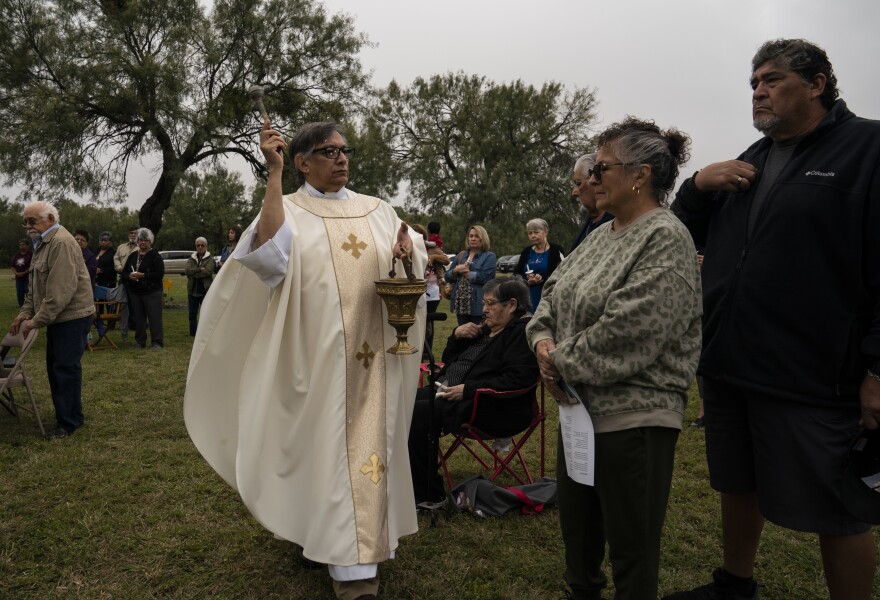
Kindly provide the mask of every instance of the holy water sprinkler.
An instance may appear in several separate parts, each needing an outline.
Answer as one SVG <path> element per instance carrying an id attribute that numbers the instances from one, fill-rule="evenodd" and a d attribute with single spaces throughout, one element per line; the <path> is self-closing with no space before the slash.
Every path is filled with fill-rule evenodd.
<path id="1" fill-rule="evenodd" d="M 268 113 L 263 102 L 264 91 L 262 86 L 258 85 L 253 85 L 248 90 L 248 96 L 254 104 L 264 121 L 269 121 Z"/>

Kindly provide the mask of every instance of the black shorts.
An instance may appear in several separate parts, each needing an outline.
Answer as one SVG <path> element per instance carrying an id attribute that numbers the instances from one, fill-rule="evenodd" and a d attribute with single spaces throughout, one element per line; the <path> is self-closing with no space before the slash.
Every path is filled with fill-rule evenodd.
<path id="1" fill-rule="evenodd" d="M 839 408 L 808 405 L 777 398 L 705 378 L 704 389 L 706 443 L 711 485 L 718 492 L 735 494 L 757 492 L 761 513 L 772 522 L 790 529 L 828 535 L 848 535 L 867 532 L 870 526 L 850 515 L 841 502 L 839 490 L 848 450 L 859 430 L 860 410 L 854 407 Z"/>

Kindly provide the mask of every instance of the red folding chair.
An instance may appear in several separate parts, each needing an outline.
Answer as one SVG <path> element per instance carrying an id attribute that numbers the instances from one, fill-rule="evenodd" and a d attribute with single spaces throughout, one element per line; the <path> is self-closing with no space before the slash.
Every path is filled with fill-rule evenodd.
<path id="1" fill-rule="evenodd" d="M 420 365 L 420 374 L 419 387 L 423 387 L 430 378 L 429 375 L 429 364 L 423 361 Z M 436 362 L 435 367 L 436 371 L 439 371 L 445 364 L 441 362 Z"/>
<path id="2" fill-rule="evenodd" d="M 438 449 L 439 461 L 450 490 L 454 487 L 447 463 L 460 447 L 464 449 L 487 471 L 489 480 L 493 481 L 502 473 L 508 473 L 521 485 L 535 482 L 523 453 L 524 447 L 536 429 L 540 430 L 539 461 L 539 479 L 545 476 L 545 412 L 543 383 L 540 382 L 540 396 L 536 396 L 535 391 L 539 384 L 537 382 L 527 388 L 517 390 L 500 392 L 487 388 L 478 389 L 475 395 L 472 413 L 468 423 L 464 424 L 460 433 L 454 435 L 454 440 L 447 450 Z M 532 399 L 532 419 L 521 433 L 511 437 L 511 448 L 506 451 L 499 451 L 492 447 L 491 440 L 502 437 L 474 426 L 480 399 L 489 397 L 499 398 L 523 395 L 530 392 Z M 484 457 L 483 453 L 488 454 L 488 458 Z"/>

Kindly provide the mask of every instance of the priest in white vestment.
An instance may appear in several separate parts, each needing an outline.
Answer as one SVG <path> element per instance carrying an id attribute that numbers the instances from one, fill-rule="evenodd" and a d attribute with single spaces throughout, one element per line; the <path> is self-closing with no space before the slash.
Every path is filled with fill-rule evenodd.
<path id="1" fill-rule="evenodd" d="M 291 138 L 289 151 L 303 187 L 282 198 L 281 183 L 286 141 L 266 121 L 260 138 L 269 173 L 264 206 L 213 283 L 203 305 L 190 363 L 184 407 L 186 426 L 197 448 L 215 470 L 238 491 L 251 513 L 271 532 L 302 547 L 305 558 L 328 565 L 335 592 L 341 600 L 374 599 L 378 591 L 377 563 L 393 557 L 399 538 L 418 530 L 407 449 L 408 431 L 418 379 L 420 354 L 399 357 L 386 352 L 396 339 L 373 281 L 388 277 L 393 255 L 411 254 L 415 274 L 425 272 L 426 252 L 422 238 L 403 223 L 387 202 L 346 190 L 350 149 L 340 128 L 332 123 L 314 123 L 303 127 Z M 424 330 L 424 298 L 409 333 L 411 344 L 420 349 Z"/>

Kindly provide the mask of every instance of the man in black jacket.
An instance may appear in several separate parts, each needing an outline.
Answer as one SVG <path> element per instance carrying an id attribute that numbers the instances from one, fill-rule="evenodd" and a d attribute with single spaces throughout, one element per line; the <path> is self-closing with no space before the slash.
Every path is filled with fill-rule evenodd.
<path id="1" fill-rule="evenodd" d="M 870 598 L 875 565 L 874 541 L 868 525 L 850 515 L 842 505 L 838 490 L 848 446 L 862 423 L 873 430 L 880 422 L 880 122 L 857 118 L 838 97 L 836 78 L 824 50 L 804 40 L 778 40 L 765 43 L 752 60 L 753 126 L 766 135 L 735 160 L 708 165 L 683 184 L 672 207 L 691 232 L 697 245 L 706 245 L 703 269 L 704 319 L 703 351 L 698 373 L 704 377 L 707 451 L 712 487 L 721 493 L 724 560 L 710 585 L 666 597 L 671 599 L 758 598 L 752 570 L 765 518 L 791 529 L 818 533 L 830 598 Z"/>

